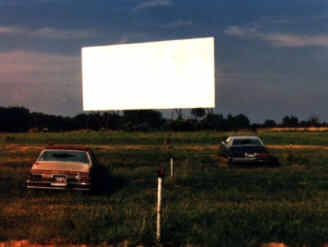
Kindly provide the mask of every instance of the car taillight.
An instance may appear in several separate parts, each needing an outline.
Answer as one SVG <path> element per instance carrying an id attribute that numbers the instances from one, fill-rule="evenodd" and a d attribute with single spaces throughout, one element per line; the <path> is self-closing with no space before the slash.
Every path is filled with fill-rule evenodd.
<path id="1" fill-rule="evenodd" d="M 78 176 L 79 181 L 83 183 L 88 183 L 90 181 L 89 174 L 90 173 L 80 173 Z"/>
<path id="2" fill-rule="evenodd" d="M 89 177 L 81 177 L 80 180 L 80 182 L 87 183 L 89 182 Z"/>
<path id="3" fill-rule="evenodd" d="M 268 156 L 268 153 L 263 152 L 261 153 L 257 153 L 257 157 L 264 158 Z"/>

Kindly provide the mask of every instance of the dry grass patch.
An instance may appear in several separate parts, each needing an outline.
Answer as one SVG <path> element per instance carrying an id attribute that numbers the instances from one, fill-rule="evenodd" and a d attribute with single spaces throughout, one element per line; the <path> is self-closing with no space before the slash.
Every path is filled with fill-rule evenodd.
<path id="1" fill-rule="evenodd" d="M 152 149 L 155 147 L 161 147 L 161 145 L 89 145 L 91 148 L 103 150 L 117 151 L 124 150 L 147 150 Z"/>
<path id="2" fill-rule="evenodd" d="M 5 158 L 7 157 L 2 157 L 1 159 L 0 157 L 0 162 L 5 162 L 6 164 L 11 163 L 20 163 L 22 162 L 27 163 L 31 163 L 35 160 L 33 158 L 25 157 L 11 157 Z"/>
<path id="3" fill-rule="evenodd" d="M 220 148 L 219 147 L 218 145 L 206 145 L 202 144 L 200 145 L 184 145 L 174 146 L 174 149 L 181 150 L 189 150 L 198 151 L 211 150 L 216 151 Z"/>
<path id="4" fill-rule="evenodd" d="M 328 127 L 276 127 L 272 128 L 261 128 L 257 130 L 262 132 L 269 131 L 275 131 L 279 132 L 286 131 L 298 131 L 302 132 L 306 131 L 313 132 L 319 132 L 328 131 Z"/>
<path id="5" fill-rule="evenodd" d="M 284 150 L 293 149 L 299 150 L 306 149 L 321 149 L 328 150 L 328 146 L 320 145 L 291 145 L 287 144 L 289 145 L 265 145 L 269 148 L 272 149 L 286 149 Z"/>
<path id="6" fill-rule="evenodd" d="M 25 152 L 36 151 L 40 151 L 43 147 L 44 149 L 44 145 L 30 145 L 12 144 L 3 144 L 1 148 L 3 152 L 7 152 L 5 153 L 12 152 Z"/>

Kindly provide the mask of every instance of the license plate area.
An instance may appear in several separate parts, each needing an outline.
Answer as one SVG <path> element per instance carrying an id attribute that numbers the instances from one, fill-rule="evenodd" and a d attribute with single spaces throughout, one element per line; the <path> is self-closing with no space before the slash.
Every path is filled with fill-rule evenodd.
<path id="1" fill-rule="evenodd" d="M 53 183 L 52 181 L 51 186 L 59 186 L 63 187 L 67 186 L 67 177 L 63 175 L 55 175 L 53 178 Z"/>
<path id="2" fill-rule="evenodd" d="M 255 158 L 256 157 L 256 153 L 246 153 L 243 155 L 247 158 Z"/>

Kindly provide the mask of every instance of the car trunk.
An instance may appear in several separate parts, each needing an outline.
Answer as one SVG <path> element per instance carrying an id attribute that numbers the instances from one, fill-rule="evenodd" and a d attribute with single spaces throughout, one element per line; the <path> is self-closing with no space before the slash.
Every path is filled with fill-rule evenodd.
<path id="1" fill-rule="evenodd" d="M 245 157 L 245 153 L 253 155 L 256 154 L 263 153 L 267 153 L 266 149 L 264 147 L 260 146 L 240 146 L 236 147 L 231 147 L 230 151 L 232 156 L 235 157 Z"/>
<path id="2" fill-rule="evenodd" d="M 34 173 L 40 173 L 38 172 L 47 173 L 59 173 L 63 174 L 84 173 L 88 173 L 90 169 L 89 164 L 76 162 L 43 162 L 37 161 L 33 166 L 31 172 Z"/>

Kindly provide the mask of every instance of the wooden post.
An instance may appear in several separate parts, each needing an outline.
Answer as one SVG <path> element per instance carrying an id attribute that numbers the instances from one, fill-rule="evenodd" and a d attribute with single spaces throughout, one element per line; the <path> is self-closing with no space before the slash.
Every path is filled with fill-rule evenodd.
<path id="1" fill-rule="evenodd" d="M 173 177 L 174 175 L 174 168 L 173 157 L 171 157 L 170 160 L 170 176 Z"/>
<path id="2" fill-rule="evenodd" d="M 161 211 L 162 193 L 162 188 L 164 173 L 164 169 L 162 168 L 161 167 L 158 173 L 158 181 L 157 198 L 157 214 L 156 231 L 156 239 L 159 243 L 161 240 Z"/>

